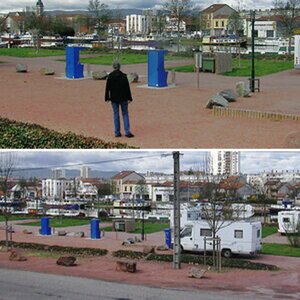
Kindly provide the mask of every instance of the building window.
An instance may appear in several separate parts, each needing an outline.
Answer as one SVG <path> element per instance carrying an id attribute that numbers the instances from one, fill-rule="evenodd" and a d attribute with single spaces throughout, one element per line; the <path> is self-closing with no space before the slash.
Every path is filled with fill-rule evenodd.
<path id="1" fill-rule="evenodd" d="M 219 27 L 219 23 L 220 22 L 216 21 L 216 27 Z"/>
<path id="2" fill-rule="evenodd" d="M 258 230 L 257 231 L 257 238 L 260 238 L 261 233 L 260 229 Z"/>
<path id="3" fill-rule="evenodd" d="M 201 228 L 200 231 L 200 236 L 208 237 L 212 237 L 212 231 L 211 229 Z"/>
<path id="4" fill-rule="evenodd" d="M 290 223 L 290 219 L 286 217 L 284 219 L 283 217 L 283 222 L 286 223 Z"/>
<path id="5" fill-rule="evenodd" d="M 133 190 L 131 186 L 130 188 L 130 192 L 134 191 Z"/>
<path id="6" fill-rule="evenodd" d="M 222 27 L 226 26 L 225 25 L 223 20 L 222 23 Z"/>
<path id="7" fill-rule="evenodd" d="M 124 189 L 125 192 L 127 192 L 127 186 L 125 186 Z"/>
<path id="8" fill-rule="evenodd" d="M 235 230 L 234 233 L 234 238 L 241 239 L 243 238 L 243 230 Z"/>
<path id="9" fill-rule="evenodd" d="M 267 30 L 266 32 L 266 36 L 267 38 L 271 38 L 274 37 L 274 30 Z"/>
<path id="10" fill-rule="evenodd" d="M 160 194 L 158 195 L 156 195 L 156 201 L 158 202 L 162 201 L 162 195 Z"/>

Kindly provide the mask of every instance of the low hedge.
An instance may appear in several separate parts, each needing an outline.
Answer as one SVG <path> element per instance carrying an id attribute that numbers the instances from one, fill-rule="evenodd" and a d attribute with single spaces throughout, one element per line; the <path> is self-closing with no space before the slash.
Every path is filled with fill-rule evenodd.
<path id="1" fill-rule="evenodd" d="M 67 133 L 60 133 L 46 128 L 39 125 L 14 121 L 0 117 L 0 148 L 28 149 L 43 148 L 54 148 L 58 149 L 66 148 L 70 149 L 91 148 L 103 148 L 107 149 L 114 148 L 133 148 L 133 147 L 120 143 L 108 142 L 92 137 L 86 137 L 69 132 Z"/>
<path id="2" fill-rule="evenodd" d="M 41 251 L 57 252 L 62 253 L 66 253 L 75 255 L 90 256 L 103 256 L 107 254 L 108 250 L 104 249 L 88 248 L 66 247 L 54 245 L 53 246 L 42 244 L 34 243 L 12 242 L 11 241 L 10 245 L 15 248 L 27 249 Z M 3 246 L 5 245 L 5 241 L 0 241 L 0 245 Z"/>
<path id="3" fill-rule="evenodd" d="M 280 269 L 277 266 L 268 264 L 252 262 L 248 260 L 236 258 L 222 258 L 222 267 L 235 268 L 247 269 L 254 270 L 260 270 L 275 271 Z M 173 262 L 173 255 L 165 254 L 157 254 L 153 253 L 149 254 L 145 254 L 141 252 L 134 251 L 130 251 L 118 250 L 120 251 L 113 252 L 113 256 L 118 257 L 123 257 L 133 259 L 141 259 L 145 258 L 145 259 L 150 261 Z M 181 256 L 181 262 L 191 264 L 204 264 L 204 257 L 199 255 L 183 254 Z M 212 258 L 211 256 L 208 256 L 206 260 L 208 265 L 213 265 Z"/>
<path id="4" fill-rule="evenodd" d="M 137 251 L 123 250 L 119 250 L 114 252 L 111 254 L 115 257 L 123 258 L 134 259 L 141 259 L 145 258 L 147 254 L 146 254 L 142 252 Z"/>

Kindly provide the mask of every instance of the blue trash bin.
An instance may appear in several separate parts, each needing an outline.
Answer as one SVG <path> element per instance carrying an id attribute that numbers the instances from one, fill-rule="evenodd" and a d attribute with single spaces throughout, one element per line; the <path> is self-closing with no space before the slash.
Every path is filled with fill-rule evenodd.
<path id="1" fill-rule="evenodd" d="M 100 239 L 101 237 L 99 225 L 100 225 L 100 220 L 98 219 L 92 219 L 90 223 L 91 227 L 91 239 Z"/>
<path id="2" fill-rule="evenodd" d="M 42 217 L 41 220 L 41 235 L 51 235 L 51 227 L 49 225 L 49 217 Z"/>
<path id="3" fill-rule="evenodd" d="M 165 243 L 169 249 L 170 247 L 171 249 L 171 242 L 172 244 L 171 237 L 171 230 L 170 228 L 166 228 L 165 230 L 164 228 L 165 238 Z"/>

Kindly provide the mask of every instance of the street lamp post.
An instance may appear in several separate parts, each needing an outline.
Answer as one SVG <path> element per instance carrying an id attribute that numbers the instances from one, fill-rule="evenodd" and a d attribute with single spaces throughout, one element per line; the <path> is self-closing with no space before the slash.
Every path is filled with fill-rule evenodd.
<path id="1" fill-rule="evenodd" d="M 255 41 L 255 27 L 254 29 L 255 23 L 255 11 L 253 10 L 252 9 L 250 13 L 251 23 L 251 47 L 252 51 L 251 60 L 251 71 L 250 88 L 253 93 L 255 90 L 255 55 L 254 51 L 255 47 L 254 43 Z"/>
<path id="2" fill-rule="evenodd" d="M 144 207 L 145 209 L 144 205 L 145 203 L 143 198 L 142 201 L 142 230 L 141 237 L 143 242 L 145 239 L 145 229 L 144 214 Z"/>

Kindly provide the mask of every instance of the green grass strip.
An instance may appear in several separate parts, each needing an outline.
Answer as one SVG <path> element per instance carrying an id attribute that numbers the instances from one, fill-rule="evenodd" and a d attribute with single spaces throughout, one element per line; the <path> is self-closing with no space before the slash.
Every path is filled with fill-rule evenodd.
<path id="1" fill-rule="evenodd" d="M 272 235 L 278 232 L 278 230 L 276 226 L 263 226 L 262 231 L 262 238 L 264 238 L 268 236 Z"/>
<path id="2" fill-rule="evenodd" d="M 65 50 L 51 49 L 39 49 L 39 51 L 33 48 L 0 48 L 0 56 L 8 56 L 17 57 L 30 58 L 43 57 L 56 56 L 60 56 L 65 55 Z"/>
<path id="3" fill-rule="evenodd" d="M 50 227 L 60 228 L 64 227 L 68 227 L 85 225 L 91 224 L 89 219 L 82 219 L 70 218 L 62 217 L 61 220 L 58 216 L 58 218 L 51 218 L 50 221 Z M 40 219 L 39 221 L 22 223 L 17 225 L 34 226 L 41 226 Z"/>
<path id="4" fill-rule="evenodd" d="M 264 254 L 281 256 L 300 257 L 300 247 L 293 247 L 289 245 L 285 244 L 264 243 L 263 243 L 262 248 L 262 253 Z"/>
<path id="5" fill-rule="evenodd" d="M 87 64 L 107 65 L 111 66 L 114 60 L 118 60 L 121 64 L 121 65 L 136 64 L 146 63 L 148 62 L 148 58 L 147 54 L 131 53 L 121 53 L 119 56 L 110 54 L 108 56 L 107 54 L 99 56 L 85 58 L 81 58 L 80 63 Z M 165 60 L 181 60 L 188 59 L 185 57 L 180 57 L 172 55 L 166 55 Z"/>
<path id="6" fill-rule="evenodd" d="M 19 122 L 6 119 L 0 117 L 0 148 L 31 149 L 39 148 L 54 149 L 63 149 L 68 148 L 72 149 L 95 148 L 101 148 L 105 149 L 116 148 L 135 148 L 121 143 L 108 142 L 92 137 L 86 137 L 69 132 L 67 133 L 60 133 L 46 128 L 39 125 Z"/>

